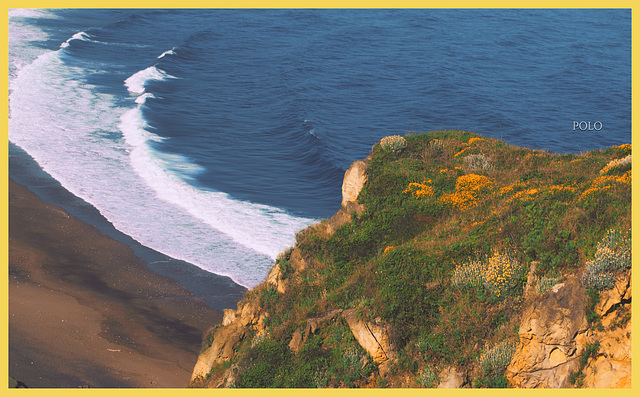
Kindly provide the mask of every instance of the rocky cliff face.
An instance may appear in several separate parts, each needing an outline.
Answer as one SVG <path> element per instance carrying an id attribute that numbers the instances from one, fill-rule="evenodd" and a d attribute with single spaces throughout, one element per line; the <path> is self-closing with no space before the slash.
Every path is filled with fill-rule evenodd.
<path id="1" fill-rule="evenodd" d="M 512 360 L 505 373 L 511 386 L 522 388 L 563 388 L 572 387 L 572 383 L 581 382 L 585 387 L 600 388 L 622 388 L 631 386 L 631 270 L 618 274 L 614 289 L 602 291 L 593 313 L 600 317 L 598 324 L 590 324 L 586 317 L 587 295 L 578 277 L 574 276 L 559 284 L 538 298 L 529 300 L 528 306 L 523 313 L 519 333 L 520 343 Z"/>
<path id="2" fill-rule="evenodd" d="M 237 310 L 225 309 L 222 324 L 214 330 L 211 344 L 199 357 L 192 373 L 191 382 L 193 386 L 220 387 L 228 387 L 234 383 L 233 368 L 226 369 L 214 382 L 210 381 L 210 373 L 216 366 L 220 366 L 233 360 L 236 346 L 248 336 L 258 337 L 266 332 L 264 319 L 269 316 L 258 304 L 255 299 L 249 295 L 238 304 Z M 357 317 L 354 310 L 337 310 L 320 317 L 308 319 L 305 328 L 296 330 L 289 345 L 290 349 L 297 353 L 303 343 L 325 323 L 339 316 L 346 320 L 356 339 L 379 365 L 395 355 L 386 327 L 361 321 Z M 342 187 L 343 196 L 342 207 L 331 219 L 316 226 L 324 234 L 331 234 L 342 225 L 352 220 L 352 212 L 361 213 L 363 208 L 356 200 L 366 181 L 366 169 L 370 159 L 368 158 L 363 161 L 355 161 L 345 174 Z M 274 266 L 268 275 L 265 284 L 274 286 L 279 293 L 284 293 L 290 283 L 295 282 L 295 277 L 284 277 L 279 266 Z M 309 264 L 298 248 L 294 248 L 289 259 L 294 275 L 307 268 Z"/>
<path id="3" fill-rule="evenodd" d="M 564 388 L 578 386 L 601 388 L 631 387 L 631 270 L 618 274 L 614 289 L 602 292 L 589 321 L 587 310 L 589 298 L 578 276 L 569 276 L 542 295 L 535 291 L 534 265 L 527 281 L 519 329 L 519 344 L 504 374 L 511 388 Z M 225 310 L 223 322 L 213 331 L 211 345 L 200 355 L 192 375 L 192 387 L 228 387 L 234 384 L 236 369 L 233 365 L 239 343 L 257 341 L 266 334 L 269 314 L 259 304 L 255 294 L 250 293 L 238 305 L 237 310 Z M 288 347 L 296 355 L 309 338 L 331 322 L 340 319 L 345 321 L 358 344 L 370 355 L 377 367 L 376 377 L 389 379 L 393 375 L 391 369 L 397 358 L 392 326 L 362 319 L 354 309 L 330 311 L 314 318 L 308 318 L 305 323 L 294 331 Z M 370 158 L 354 163 L 346 173 L 343 183 L 343 208 L 330 219 L 314 226 L 320 234 L 331 235 L 342 225 L 351 221 L 353 211 L 359 214 L 363 211 L 362 205 L 357 203 L 358 194 L 366 182 L 366 171 Z M 296 274 L 313 265 L 313 259 L 303 257 L 300 248 L 294 247 L 288 261 L 292 267 L 285 278 L 281 267 L 274 266 L 262 287 L 272 286 L 282 295 L 297 281 Z M 470 387 L 469 377 L 481 370 L 477 368 L 439 368 L 436 374 L 439 388 Z M 401 386 L 416 387 L 416 381 L 399 379 L 393 383 Z"/>

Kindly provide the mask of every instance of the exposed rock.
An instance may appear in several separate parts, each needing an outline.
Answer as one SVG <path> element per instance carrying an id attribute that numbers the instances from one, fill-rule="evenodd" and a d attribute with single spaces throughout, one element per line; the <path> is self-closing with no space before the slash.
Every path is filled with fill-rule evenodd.
<path id="1" fill-rule="evenodd" d="M 384 378 L 388 376 L 391 372 L 391 368 L 395 361 L 395 360 L 390 359 L 392 360 L 387 360 L 379 364 L 378 368 L 378 372 L 380 376 L 380 377 Z"/>
<path id="2" fill-rule="evenodd" d="M 583 381 L 584 387 L 593 388 L 631 388 L 631 320 L 629 320 L 625 327 L 596 333 L 590 339 L 597 340 L 600 345 L 598 354 L 594 359 L 590 360 L 587 366 L 583 371 L 585 377 Z"/>
<path id="3" fill-rule="evenodd" d="M 629 270 L 616 276 L 614 288 L 600 292 L 600 299 L 594 310 L 599 315 L 604 315 L 614 306 L 619 304 L 624 300 L 630 300 L 631 296 L 631 270 Z"/>
<path id="4" fill-rule="evenodd" d="M 296 329 L 293 334 L 292 338 L 288 346 L 296 355 L 298 353 L 303 343 L 303 337 L 302 332 L 298 329 Z"/>
<path id="5" fill-rule="evenodd" d="M 282 273 L 279 265 L 277 263 L 270 271 L 267 277 L 266 282 L 273 285 L 279 293 L 283 294 L 286 290 L 286 285 L 282 277 Z"/>
<path id="6" fill-rule="evenodd" d="M 307 268 L 308 267 L 308 263 L 302 255 L 301 250 L 297 247 L 295 247 L 291 253 L 289 260 L 289 262 L 292 266 L 295 272 L 299 272 Z"/>
<path id="7" fill-rule="evenodd" d="M 358 215 L 362 212 L 363 208 L 361 205 L 357 204 L 357 199 L 359 194 L 367 180 L 366 171 L 371 157 L 368 157 L 364 160 L 353 162 L 350 167 L 345 173 L 342 186 L 342 206 L 347 209 L 348 212 L 356 211 Z"/>
<path id="8" fill-rule="evenodd" d="M 251 300 L 249 300 L 244 302 L 243 306 L 238 305 L 238 309 L 236 313 L 236 317 L 239 317 L 240 324 L 245 327 L 252 325 L 258 324 L 259 317 L 258 313 L 259 309 L 255 303 Z"/>
<path id="9" fill-rule="evenodd" d="M 551 388 L 570 387 L 569 376 L 579 368 L 579 355 L 584 345 L 576 342 L 576 335 L 586 332 L 588 326 L 585 310 L 587 297 L 584 289 L 580 283 L 578 277 L 574 276 L 568 278 L 565 283 L 560 285 L 542 295 L 539 300 L 534 301 L 524 312 L 519 333 L 520 343 L 505 374 L 508 380 L 512 386 L 524 388 L 545 387 Z"/>
<path id="10" fill-rule="evenodd" d="M 341 309 L 336 309 L 321 317 L 307 319 L 307 325 L 305 329 L 305 335 L 314 334 L 319 329 L 320 325 L 333 319 L 343 312 Z"/>
<path id="11" fill-rule="evenodd" d="M 467 378 L 465 373 L 459 371 L 454 367 L 446 367 L 440 372 L 439 376 L 440 382 L 437 388 L 460 388 L 467 382 Z"/>
<path id="12" fill-rule="evenodd" d="M 223 316 L 222 325 L 225 326 L 230 325 L 236 318 L 236 311 L 232 309 L 224 309 L 223 312 Z"/>
<path id="13" fill-rule="evenodd" d="M 390 337 L 390 330 L 388 326 L 375 324 L 363 321 L 358 318 L 355 309 L 344 310 L 342 314 L 347 322 L 356 340 L 371 356 L 374 362 L 379 364 L 386 361 L 395 355 L 395 350 Z"/>
<path id="14" fill-rule="evenodd" d="M 632 354 L 631 336 L 632 322 L 630 317 L 631 309 L 631 271 L 630 270 L 617 276 L 614 288 L 601 292 L 599 301 L 595 309 L 597 313 L 603 316 L 600 322 L 604 329 L 596 329 L 587 333 L 586 340 L 590 344 L 599 343 L 599 348 L 596 357 L 590 360 L 583 372 L 585 376 L 583 381 L 584 387 L 593 388 L 631 388 L 631 358 Z"/>
<path id="15" fill-rule="evenodd" d="M 326 231 L 330 236 L 343 225 L 352 221 L 353 217 L 352 217 L 350 212 L 345 209 L 341 209 L 329 219 L 326 225 Z"/>
<path id="16" fill-rule="evenodd" d="M 234 353 L 234 346 L 245 337 L 246 328 L 235 322 L 217 329 L 214 335 L 212 345 L 199 356 L 191 376 L 191 382 L 200 377 L 205 377 L 210 372 L 212 367 L 217 364 L 232 360 Z"/>
<path id="17" fill-rule="evenodd" d="M 300 329 L 296 329 L 289 344 L 289 348 L 295 353 L 297 354 L 302 345 L 305 343 L 309 336 L 317 332 L 321 325 L 333 319 L 343 312 L 341 309 L 337 309 L 330 312 L 325 316 L 307 319 L 307 323 L 303 333 Z"/>

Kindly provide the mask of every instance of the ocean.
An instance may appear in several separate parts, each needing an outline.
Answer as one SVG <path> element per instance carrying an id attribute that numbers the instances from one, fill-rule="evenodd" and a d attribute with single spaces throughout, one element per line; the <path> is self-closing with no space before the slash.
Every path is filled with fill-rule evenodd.
<path id="1" fill-rule="evenodd" d="M 352 162 L 366 157 L 381 137 L 446 129 L 466 130 L 503 140 L 510 144 L 557 153 L 576 153 L 631 142 L 631 11 L 624 9 L 590 10 L 414 9 L 390 10 L 312 9 L 57 9 L 51 10 L 9 9 L 9 127 L 10 157 L 32 160 L 65 189 L 94 209 L 117 230 L 142 245 L 248 288 L 263 282 L 277 255 L 294 244 L 296 232 L 335 213 L 340 207 L 342 177 Z"/>

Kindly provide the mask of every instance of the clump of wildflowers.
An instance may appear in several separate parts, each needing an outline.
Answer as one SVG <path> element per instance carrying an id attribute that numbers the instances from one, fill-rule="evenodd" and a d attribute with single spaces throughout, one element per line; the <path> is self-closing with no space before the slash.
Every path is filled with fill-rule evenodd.
<path id="1" fill-rule="evenodd" d="M 451 194 L 445 194 L 440 199 L 443 203 L 452 205 L 463 211 L 475 206 L 482 192 L 489 190 L 493 187 L 493 182 L 485 176 L 474 174 L 468 174 L 457 177 L 456 186 L 456 191 Z"/>
<path id="2" fill-rule="evenodd" d="M 453 272 L 452 283 L 455 287 L 460 288 L 467 286 L 481 286 L 484 281 L 484 264 L 480 261 L 471 261 L 455 268 L 454 274 Z"/>
<path id="3" fill-rule="evenodd" d="M 622 236 L 618 231 L 611 229 L 597 247 L 594 259 L 586 264 L 586 269 L 582 280 L 585 287 L 603 290 L 613 288 L 615 281 L 612 272 L 616 270 L 631 268 L 631 245 L 630 241 L 626 236 Z"/>
<path id="4" fill-rule="evenodd" d="M 604 175 L 608 174 L 613 171 L 620 170 L 624 169 L 631 166 L 632 159 L 630 154 L 624 158 L 613 160 L 607 164 L 604 168 L 600 170 L 600 174 Z"/>
<path id="5" fill-rule="evenodd" d="M 489 260 L 487 264 L 484 276 L 485 282 L 485 287 L 492 293 L 498 297 L 503 296 L 518 283 L 527 270 L 525 266 L 516 261 L 506 254 L 494 254 Z"/>
<path id="6" fill-rule="evenodd" d="M 390 150 L 394 152 L 398 152 L 402 150 L 407 146 L 407 142 L 405 138 L 401 136 L 397 135 L 389 136 L 383 138 L 380 142 L 381 147 L 385 150 Z"/>
<path id="7" fill-rule="evenodd" d="M 460 288 L 466 286 L 478 287 L 483 286 L 492 294 L 499 298 L 504 296 L 513 288 L 518 284 L 527 271 L 525 266 L 506 254 L 495 253 L 486 262 L 475 261 L 471 261 L 455 268 L 451 283 L 456 287 Z"/>
<path id="8" fill-rule="evenodd" d="M 631 184 L 631 170 L 627 170 L 624 174 L 620 176 L 612 175 L 603 175 L 595 178 L 592 183 L 590 187 L 581 194 L 580 200 L 584 200 L 595 194 L 599 192 L 605 192 L 612 189 L 613 184 L 617 183 L 626 184 Z M 602 169 L 606 169 L 606 167 Z"/>
<path id="9" fill-rule="evenodd" d="M 469 139 L 468 144 L 470 145 L 474 143 L 475 142 L 484 142 L 485 140 L 485 139 L 478 137 L 473 137 Z"/>
<path id="10" fill-rule="evenodd" d="M 478 358 L 478 361 L 482 368 L 485 372 L 494 375 L 498 375 L 502 373 L 510 363 L 517 346 L 514 342 L 505 341 L 482 353 Z"/>
<path id="11" fill-rule="evenodd" d="M 523 201 L 531 199 L 540 192 L 538 191 L 540 190 L 533 188 L 535 189 L 529 189 L 517 192 L 516 194 L 507 200 L 507 202 L 512 202 L 510 201 L 516 200 Z"/>
<path id="12" fill-rule="evenodd" d="M 454 157 L 457 157 L 463 154 L 466 150 L 470 149 L 470 147 L 465 147 L 465 148 L 461 150 L 454 155 Z"/>
<path id="13" fill-rule="evenodd" d="M 430 197 L 434 195 L 434 190 L 431 185 L 430 187 L 431 179 L 423 181 L 423 183 L 416 183 L 414 182 L 410 183 L 408 187 L 402 193 L 410 193 L 414 197 L 419 199 L 425 197 Z"/>

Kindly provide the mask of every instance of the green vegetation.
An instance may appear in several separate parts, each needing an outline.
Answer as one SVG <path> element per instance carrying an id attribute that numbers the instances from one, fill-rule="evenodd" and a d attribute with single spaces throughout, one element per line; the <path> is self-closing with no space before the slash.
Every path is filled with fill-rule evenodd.
<path id="1" fill-rule="evenodd" d="M 317 387 L 400 386 L 400 379 L 413 379 L 415 386 L 431 387 L 437 384 L 436 370 L 451 365 L 482 369 L 473 381 L 475 387 L 507 387 L 503 374 L 515 347 L 523 292 L 531 262 L 537 261 L 538 293 L 543 293 L 565 277 L 576 273 L 593 257 L 587 274 L 608 276 L 629 266 L 631 187 L 630 144 L 574 155 L 560 155 L 510 146 L 504 142 L 461 131 L 441 131 L 389 139 L 374 147 L 367 173 L 368 179 L 358 199 L 366 210 L 330 235 L 318 224 L 297 234 L 297 247 L 309 265 L 304 271 L 294 273 L 289 261 L 290 251 L 277 259 L 283 276 L 296 278 L 283 294 L 266 284 L 251 292 L 268 313 L 268 337 L 251 346 L 249 337 L 242 344 L 236 383 L 237 387 Z M 287 347 L 295 329 L 303 329 L 307 318 L 325 315 L 329 310 L 355 308 L 363 320 L 393 325 L 397 359 L 389 379 L 370 377 L 378 368 L 356 342 L 343 320 L 335 320 L 308 338 L 297 355 Z M 583 281 L 595 295 L 609 284 L 599 284 L 587 276 Z"/>
<path id="2" fill-rule="evenodd" d="M 592 344 L 588 344 L 582 352 L 581 352 L 579 364 L 580 364 L 579 369 L 570 375 L 570 383 L 580 387 L 583 385 L 583 381 L 585 377 L 583 370 L 586 366 L 590 358 L 595 358 L 600 348 L 600 344 L 596 342 Z"/>

